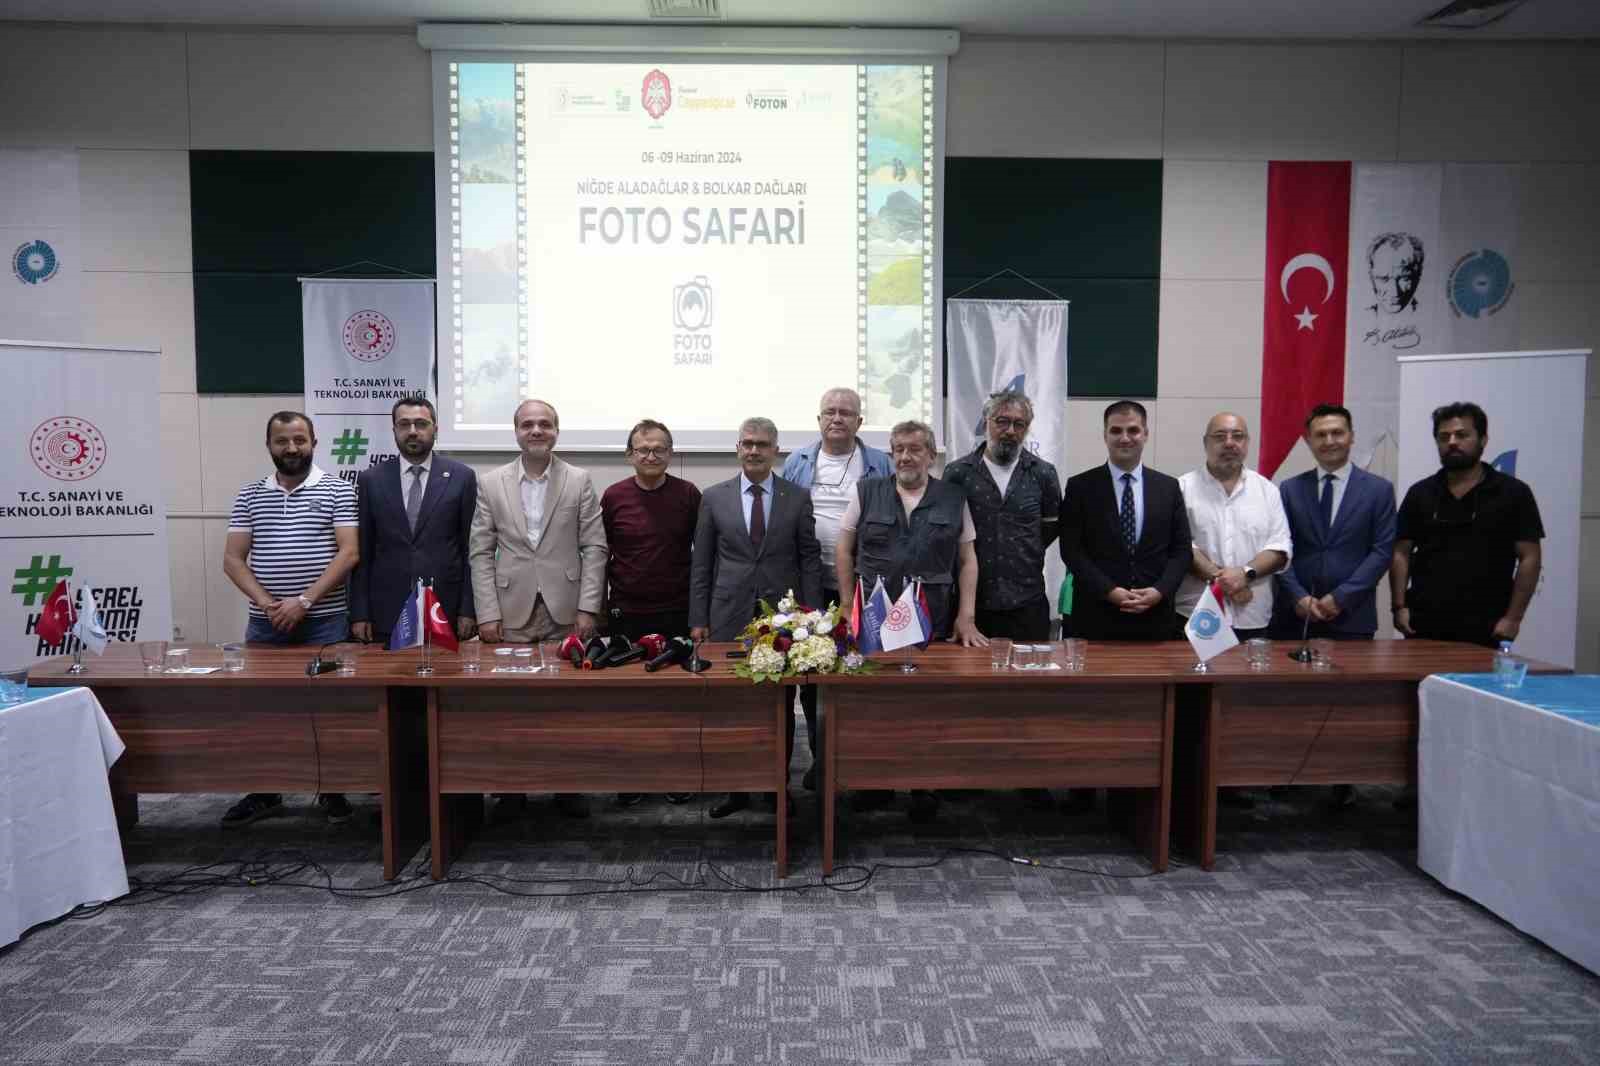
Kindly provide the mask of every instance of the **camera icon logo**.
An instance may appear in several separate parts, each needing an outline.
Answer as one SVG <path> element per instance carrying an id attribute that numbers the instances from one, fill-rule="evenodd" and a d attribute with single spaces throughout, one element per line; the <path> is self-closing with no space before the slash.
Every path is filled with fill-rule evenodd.
<path id="1" fill-rule="evenodd" d="M 709 327 L 712 323 L 712 289 L 705 275 L 697 275 L 688 283 L 673 286 L 673 320 L 675 327 L 688 331 L 694 331 Z"/>

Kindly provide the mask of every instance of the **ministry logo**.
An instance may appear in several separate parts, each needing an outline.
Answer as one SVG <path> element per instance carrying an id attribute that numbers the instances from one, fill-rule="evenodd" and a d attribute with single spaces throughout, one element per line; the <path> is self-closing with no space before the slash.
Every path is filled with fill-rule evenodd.
<path id="1" fill-rule="evenodd" d="M 343 346 L 349 355 L 364 362 L 376 362 L 390 354 L 396 341 L 396 331 L 392 322 L 383 313 L 366 308 L 346 318 L 342 331 Z"/>
<path id="2" fill-rule="evenodd" d="M 50 281 L 58 272 L 59 263 L 55 250 L 49 243 L 40 238 L 20 244 L 13 254 L 12 265 L 14 276 L 24 284 L 35 285 Z"/>
<path id="3" fill-rule="evenodd" d="M 1217 613 L 1207 608 L 1195 611 L 1190 624 L 1195 634 L 1202 639 L 1208 639 L 1219 633 L 1222 625 L 1222 620 Z"/>
<path id="4" fill-rule="evenodd" d="M 670 80 L 666 74 L 658 69 L 652 69 L 645 77 L 642 85 L 641 100 L 643 108 L 652 119 L 659 120 L 672 105 L 672 90 Z"/>
<path id="5" fill-rule="evenodd" d="M 106 442 L 101 432 L 91 422 L 72 416 L 59 416 L 40 423 L 30 437 L 30 455 L 38 470 L 55 479 L 70 482 L 81 482 L 94 475 L 103 465 L 107 456 Z"/>

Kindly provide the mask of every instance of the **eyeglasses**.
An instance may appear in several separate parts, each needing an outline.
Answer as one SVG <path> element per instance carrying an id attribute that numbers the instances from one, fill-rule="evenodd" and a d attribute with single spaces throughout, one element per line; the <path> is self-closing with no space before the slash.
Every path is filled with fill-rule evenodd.
<path id="1" fill-rule="evenodd" d="M 672 452 L 672 447 L 650 447 L 648 448 L 636 448 L 630 449 L 631 454 L 641 458 L 654 459 L 667 458 Z"/>
<path id="2" fill-rule="evenodd" d="M 1233 442 L 1240 443 L 1248 441 L 1249 437 L 1248 433 L 1244 431 L 1217 431 L 1206 434 L 1206 439 L 1215 443 Z"/>
<path id="3" fill-rule="evenodd" d="M 1030 425 L 1029 421 L 1021 418 L 1015 418 L 992 416 L 988 421 L 1002 432 L 1014 429 L 1025 431 Z"/>
<path id="4" fill-rule="evenodd" d="M 413 429 L 420 430 L 425 430 L 433 427 L 434 423 L 430 420 L 426 419 L 402 419 L 394 422 L 395 428 L 405 432 Z"/>
<path id="5" fill-rule="evenodd" d="M 763 440 L 745 439 L 738 442 L 738 447 L 742 450 L 762 450 L 775 448 L 775 442 Z"/>

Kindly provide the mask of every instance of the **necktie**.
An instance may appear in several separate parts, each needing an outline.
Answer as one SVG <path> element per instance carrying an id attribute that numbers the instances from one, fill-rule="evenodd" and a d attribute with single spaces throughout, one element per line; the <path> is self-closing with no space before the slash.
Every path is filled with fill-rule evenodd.
<path id="1" fill-rule="evenodd" d="M 419 514 L 423 495 L 423 487 L 421 477 L 424 468 L 419 465 L 413 465 L 408 469 L 412 477 L 412 482 L 408 489 L 405 504 L 406 513 L 411 531 L 414 532 Z"/>
<path id="2" fill-rule="evenodd" d="M 1136 533 L 1136 516 L 1131 473 L 1124 473 L 1121 479 L 1123 483 L 1119 516 L 1121 533 L 1125 544 L 1130 552 L 1134 549 L 1137 540 Z"/>
<path id="3" fill-rule="evenodd" d="M 1319 499 L 1319 509 L 1324 529 L 1331 529 L 1333 513 L 1333 500 L 1335 475 L 1326 472 L 1323 476 L 1323 483 Z"/>
<path id="4" fill-rule="evenodd" d="M 749 527 L 750 538 L 753 545 L 759 549 L 764 538 L 765 528 L 765 518 L 762 503 L 764 488 L 759 485 L 752 485 L 750 489 L 753 499 Z"/>

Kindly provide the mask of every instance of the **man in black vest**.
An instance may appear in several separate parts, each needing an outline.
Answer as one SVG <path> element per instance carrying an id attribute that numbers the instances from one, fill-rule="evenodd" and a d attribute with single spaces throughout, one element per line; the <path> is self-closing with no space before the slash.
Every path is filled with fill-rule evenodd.
<path id="1" fill-rule="evenodd" d="M 1067 481 L 1061 510 L 1060 539 L 1061 554 L 1074 579 L 1073 627 L 1077 636 L 1093 640 L 1166 640 L 1176 627 L 1173 603 L 1178 588 L 1192 561 L 1192 538 L 1182 494 L 1176 478 L 1142 466 L 1142 452 L 1147 440 L 1146 412 L 1141 404 L 1125 400 L 1111 404 L 1102 415 L 1109 462 L 1078 474 Z"/>
<path id="2" fill-rule="evenodd" d="M 861 479 L 841 521 L 835 559 L 840 582 L 858 578 L 869 591 L 880 576 L 892 602 L 912 579 L 921 579 L 932 628 L 931 640 L 948 636 L 966 646 L 987 645 L 975 622 L 978 563 L 975 548 L 976 531 L 962 489 L 929 475 L 935 448 L 933 432 L 924 422 L 909 421 L 896 424 L 890 432 L 890 454 L 895 477 Z M 931 791 L 913 791 L 910 815 L 915 822 L 932 818 L 939 801 Z M 856 807 L 881 804 L 882 794 L 869 794 Z M 956 575 L 957 588 L 952 590 L 952 575 Z"/>

